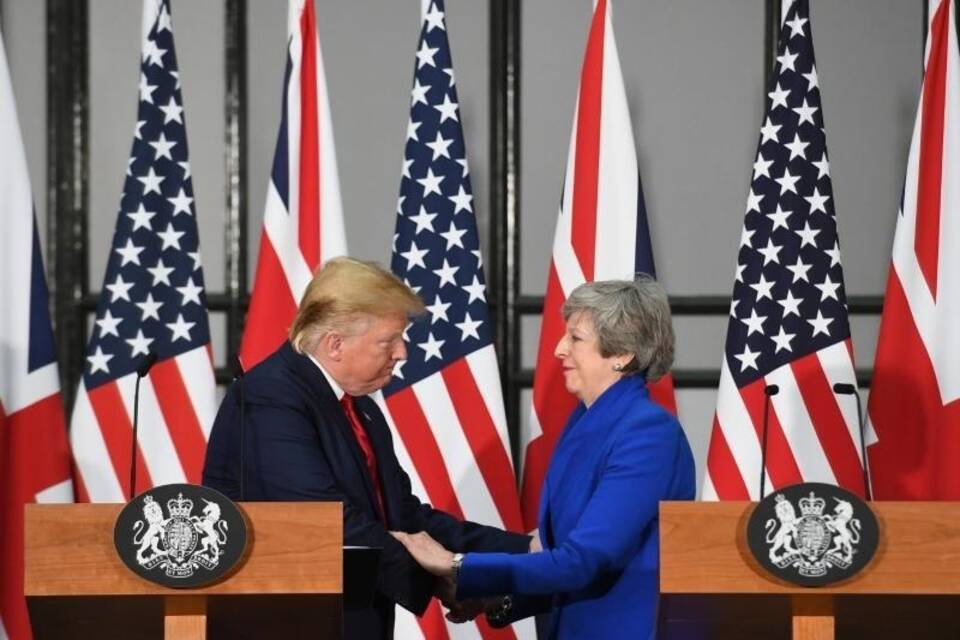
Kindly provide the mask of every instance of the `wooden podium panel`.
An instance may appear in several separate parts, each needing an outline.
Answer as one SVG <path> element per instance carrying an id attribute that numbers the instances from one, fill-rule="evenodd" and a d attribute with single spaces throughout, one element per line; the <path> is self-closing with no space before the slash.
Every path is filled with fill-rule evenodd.
<path id="1" fill-rule="evenodd" d="M 881 528 L 880 545 L 873 560 L 857 577 L 826 587 L 803 588 L 769 576 L 754 560 L 746 544 L 746 523 L 756 502 L 663 502 L 660 506 L 660 542 L 661 638 L 710 638 L 960 638 L 960 503 L 871 502 Z"/>
<path id="2" fill-rule="evenodd" d="M 343 561 L 341 503 L 304 502 L 300 503 L 238 503 L 247 524 L 248 546 L 236 569 L 223 580 L 203 588 L 169 589 L 142 579 L 124 566 L 113 546 L 113 526 L 122 504 L 27 505 L 25 516 L 25 592 L 36 637 L 204 638 L 208 624 L 212 637 L 237 638 L 318 637 L 318 628 L 330 632 L 325 637 L 340 638 L 342 625 Z"/>

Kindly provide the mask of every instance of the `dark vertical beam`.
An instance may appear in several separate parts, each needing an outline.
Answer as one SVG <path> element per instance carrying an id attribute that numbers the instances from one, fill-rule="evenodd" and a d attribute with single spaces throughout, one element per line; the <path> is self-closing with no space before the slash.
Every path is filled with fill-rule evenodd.
<path id="1" fill-rule="evenodd" d="M 776 55 L 782 17 L 782 0 L 765 0 L 765 27 L 763 69 L 764 85 L 766 89 L 765 93 L 773 89 L 770 83 Z"/>
<path id="2" fill-rule="evenodd" d="M 516 303 L 519 292 L 519 255 L 520 236 L 519 213 L 520 189 L 520 42 L 521 0 L 490 0 L 490 128 L 491 188 L 490 244 L 493 257 L 489 271 L 491 299 L 494 316 L 496 346 L 500 361 L 501 379 L 505 389 L 504 400 L 513 460 L 518 461 L 519 434 L 520 386 L 517 378 L 521 368 L 520 355 L 520 317 L 516 310 Z"/>
<path id="3" fill-rule="evenodd" d="M 88 282 L 87 221 L 89 183 L 88 110 L 88 0 L 47 0 L 47 165 L 47 255 L 48 277 L 65 407 L 70 408 L 85 362 L 83 347 L 86 336 L 86 320 L 81 304 Z"/>
<path id="4" fill-rule="evenodd" d="M 929 7 L 928 0 L 919 0 L 922 4 L 922 23 L 921 28 L 922 38 L 921 42 L 922 44 L 921 53 L 922 51 L 921 60 L 921 70 L 924 71 L 925 57 L 925 49 L 929 23 Z"/>
<path id="5" fill-rule="evenodd" d="M 225 284 L 228 301 L 226 334 L 227 364 L 230 368 L 236 360 L 242 333 L 247 294 L 247 225 L 248 209 L 247 186 L 247 132 L 246 127 L 247 105 L 246 79 L 247 73 L 246 0 L 225 0 L 225 160 L 226 168 Z"/>

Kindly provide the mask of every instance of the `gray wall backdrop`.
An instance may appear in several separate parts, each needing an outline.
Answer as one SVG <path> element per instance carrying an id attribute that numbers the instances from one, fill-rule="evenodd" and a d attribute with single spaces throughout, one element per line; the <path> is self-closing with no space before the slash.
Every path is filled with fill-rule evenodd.
<path id="1" fill-rule="evenodd" d="M 614 24 L 631 109 L 658 270 L 670 293 L 729 295 L 764 97 L 764 0 L 613 0 Z M 921 0 L 812 0 L 812 20 L 848 295 L 882 295 L 922 68 L 923 4 Z M 419 21 L 420 0 L 317 0 L 317 14 L 331 104 L 351 254 L 388 263 Z M 523 294 L 543 293 L 571 125 L 578 76 L 592 0 L 526 0 L 522 5 L 521 281 Z M 141 5 L 134 0 L 90 0 L 90 290 L 101 286 L 135 121 Z M 223 4 L 216 0 L 173 1 L 173 22 L 181 73 L 206 280 L 210 291 L 222 291 L 225 211 Z M 250 0 L 248 7 L 248 125 L 250 268 L 252 278 L 262 209 L 278 123 L 285 48 L 286 0 Z M 489 170 L 488 3 L 478 0 L 447 0 L 447 18 L 481 233 L 487 251 Z M 41 225 L 46 215 L 45 3 L 38 0 L 1 0 L 3 28 Z M 678 318 L 678 367 L 718 367 L 722 351 L 726 317 Z M 679 390 L 680 415 L 693 445 L 701 475 L 715 400 L 715 390 Z M 854 317 L 852 325 L 857 360 L 862 367 L 872 363 L 878 318 Z M 524 365 L 533 366 L 540 320 L 529 317 L 523 324 Z M 212 317 L 214 351 L 221 365 L 225 350 L 223 318 Z"/>

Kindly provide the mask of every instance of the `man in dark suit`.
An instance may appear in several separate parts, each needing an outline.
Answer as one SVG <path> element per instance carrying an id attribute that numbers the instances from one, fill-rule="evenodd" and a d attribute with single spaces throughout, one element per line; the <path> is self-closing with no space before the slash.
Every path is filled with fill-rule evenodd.
<path id="1" fill-rule="evenodd" d="M 245 499 L 251 501 L 287 501 L 310 500 L 342 501 L 344 512 L 344 544 L 383 548 L 372 608 L 345 611 L 345 639 L 392 639 L 395 603 L 421 616 L 433 595 L 442 595 L 445 584 L 424 571 L 388 531 L 427 532 L 450 550 L 527 552 L 529 537 L 457 519 L 420 502 L 412 493 L 409 479 L 396 458 L 389 429 L 377 404 L 366 396 L 387 385 L 397 362 L 407 358 L 402 334 L 410 318 L 423 314 L 423 302 L 399 280 L 376 265 L 340 257 L 329 262 L 312 278 L 290 331 L 290 340 L 245 376 Z M 239 465 L 240 395 L 235 384 L 224 398 L 211 431 L 202 482 L 234 499 L 240 499 Z"/>

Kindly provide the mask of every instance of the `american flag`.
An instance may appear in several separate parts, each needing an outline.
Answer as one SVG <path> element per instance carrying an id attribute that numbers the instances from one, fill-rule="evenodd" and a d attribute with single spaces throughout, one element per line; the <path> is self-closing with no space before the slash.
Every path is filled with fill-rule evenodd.
<path id="1" fill-rule="evenodd" d="M 867 414 L 879 440 L 868 451 L 875 496 L 887 500 L 923 499 L 960 500 L 960 288 L 960 84 L 956 81 L 960 66 L 956 28 L 956 4 L 948 0 L 930 0 L 924 76 L 894 241 Z"/>
<path id="2" fill-rule="evenodd" d="M 0 639 L 27 640 L 32 636 L 24 597 L 23 516 L 25 504 L 37 502 L 71 502 L 73 497 L 69 454 L 54 342 L 48 307 L 48 296 L 25 153 L 13 98 L 13 91 L 2 38 L 0 33 L 0 137 L 4 142 L 0 155 L 0 279 L 0 405 Z"/>
<path id="3" fill-rule="evenodd" d="M 405 336 L 409 358 L 397 365 L 392 382 L 383 390 L 384 412 L 394 434 L 398 457 L 410 474 L 414 490 L 435 507 L 459 517 L 516 531 L 522 527 L 489 312 L 469 173 L 442 0 L 427 3 L 417 51 L 392 258 L 392 271 L 422 296 L 430 314 L 409 327 Z M 417 626 L 410 614 L 398 610 L 397 637 L 448 638 L 448 632 L 436 600 Z M 475 627 L 482 638 L 534 637 L 531 621 L 503 631 L 491 630 L 481 618 Z"/>
<path id="4" fill-rule="evenodd" d="M 93 502 L 123 502 L 128 492 L 135 372 L 149 353 L 156 353 L 159 359 L 141 385 L 137 490 L 174 482 L 200 482 L 207 437 L 216 411 L 215 388 L 205 296 L 184 117 L 168 0 L 144 0 L 138 115 L 117 221 L 94 326 L 87 350 L 86 363 L 71 420 L 71 442 L 79 473 L 79 496 Z"/>
<path id="5" fill-rule="evenodd" d="M 541 489 L 551 455 L 567 419 L 578 400 L 566 391 L 560 363 L 553 353 L 565 329 L 560 309 L 572 290 L 584 282 L 611 279 L 629 279 L 639 272 L 655 275 L 652 250 L 631 122 L 612 24 L 611 9 L 606 0 L 599 0 L 595 6 L 582 67 L 578 98 L 547 286 L 533 392 L 533 406 L 528 430 L 521 438 L 526 443 L 521 496 L 524 519 L 527 530 L 536 528 Z M 650 387 L 653 398 L 663 406 L 677 413 L 671 377 L 667 376 Z"/>
<path id="6" fill-rule="evenodd" d="M 706 500 L 758 499 L 765 387 L 776 384 L 780 392 L 771 397 L 766 464 L 767 490 L 803 481 L 827 482 L 863 495 L 863 478 L 859 447 L 859 431 L 855 401 L 832 392 L 836 383 L 856 383 L 818 79 L 807 0 L 797 0 L 785 13 L 753 174 L 742 232 L 717 403 L 702 495 Z"/>
<path id="7" fill-rule="evenodd" d="M 269 355 L 284 342 L 301 298 L 315 270 L 328 259 L 347 253 L 330 111 L 313 3 L 309 0 L 289 0 L 287 56 L 282 99 L 282 111 L 270 182 L 268 188 L 256 275 L 240 351 L 243 367 L 250 369 Z"/>

